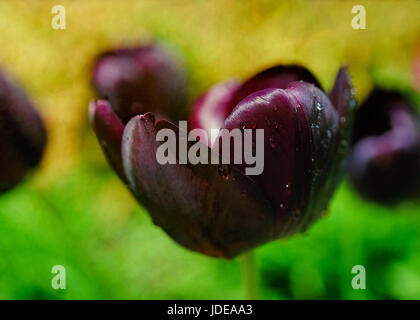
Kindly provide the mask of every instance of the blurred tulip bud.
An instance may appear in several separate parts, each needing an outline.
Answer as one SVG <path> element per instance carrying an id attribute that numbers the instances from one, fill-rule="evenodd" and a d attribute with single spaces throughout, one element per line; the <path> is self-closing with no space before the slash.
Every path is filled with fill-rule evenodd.
<path id="1" fill-rule="evenodd" d="M 0 72 L 0 133 L 1 137 L 0 142 L 0 193 L 5 192 L 20 182 L 30 170 L 37 166 L 41 159 L 46 142 L 46 130 L 40 117 L 33 107 L 24 93 Z"/>
<path id="2" fill-rule="evenodd" d="M 99 96 L 109 101 L 114 111 L 124 123 L 128 122 L 133 116 L 151 111 L 160 117 L 164 116 L 177 121 L 184 111 L 186 77 L 179 62 L 162 47 L 158 45 L 150 45 L 148 46 L 119 49 L 101 54 L 96 60 L 93 73 L 93 84 Z"/>
<path id="3" fill-rule="evenodd" d="M 405 199 L 418 198 L 420 194 L 420 119 L 414 108 L 400 93 L 375 89 L 365 102 L 357 109 L 355 117 L 354 144 L 349 163 L 349 172 L 351 180 L 361 195 L 368 199 L 387 204 L 392 204 Z"/>
<path id="4" fill-rule="evenodd" d="M 264 129 L 264 171 L 261 175 L 247 176 L 241 164 L 191 164 L 159 164 L 156 158 L 157 150 L 164 143 L 156 138 L 161 129 L 169 129 L 177 134 L 178 142 L 183 139 L 178 127 L 165 120 L 156 121 L 152 113 L 135 116 L 125 126 L 106 100 L 91 104 L 91 115 L 98 138 L 113 167 L 126 182 L 135 196 L 148 210 L 155 224 L 159 225 L 178 243 L 187 248 L 212 256 L 230 258 L 266 242 L 304 230 L 324 212 L 340 178 L 349 142 L 354 104 L 352 87 L 346 69 L 341 68 L 334 87 L 328 97 L 322 90 L 318 82 L 309 71 L 299 66 L 279 66 L 264 71 L 242 84 L 233 81 L 215 86 L 199 99 L 192 110 L 190 127 L 208 129 Z M 206 150 L 209 158 L 217 151 L 219 136 L 211 148 L 200 141 L 189 143 L 187 153 L 194 146 L 199 145 Z"/>

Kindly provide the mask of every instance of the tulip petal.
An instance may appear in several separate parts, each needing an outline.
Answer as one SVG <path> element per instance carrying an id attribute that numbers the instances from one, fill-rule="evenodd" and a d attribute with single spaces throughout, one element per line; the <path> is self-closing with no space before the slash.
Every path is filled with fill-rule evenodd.
<path id="1" fill-rule="evenodd" d="M 396 92 L 375 89 L 364 103 L 356 110 L 354 136 L 353 140 L 354 146 L 349 163 L 349 175 L 353 184 L 364 198 L 386 204 L 394 204 L 404 199 L 419 198 L 420 192 L 420 119 L 415 110 L 403 96 Z"/>
<path id="2" fill-rule="evenodd" d="M 121 151 L 121 145 L 124 128 L 123 125 L 111 108 L 110 104 L 105 100 L 100 100 L 96 103 L 92 102 L 90 106 L 90 111 L 94 129 L 95 132 L 101 147 L 110 165 L 117 173 L 120 178 L 125 182 L 127 182 L 122 164 Z"/>
<path id="3" fill-rule="evenodd" d="M 120 49 L 103 53 L 96 60 L 93 73 L 93 84 L 101 98 L 109 100 L 113 109 L 124 124 L 128 122 L 133 116 L 153 110 L 158 118 L 164 115 L 178 119 L 183 112 L 183 107 L 185 96 L 185 89 L 186 77 L 182 71 L 180 64 L 177 60 L 168 54 L 164 48 L 158 45 L 149 45 L 149 46 Z"/>
<path id="4" fill-rule="evenodd" d="M 205 129 L 210 137 L 211 129 L 219 129 L 222 127 L 225 120 L 232 111 L 231 101 L 235 92 L 241 86 L 236 80 L 231 80 L 226 82 L 215 85 L 199 98 L 193 105 L 189 123 L 191 129 L 200 128 Z M 214 141 L 210 141 L 210 146 L 211 146 Z"/>
<path id="5" fill-rule="evenodd" d="M 273 215 L 257 186 L 247 177 L 239 173 L 236 169 L 229 167 L 221 167 L 215 164 L 199 164 L 195 165 L 187 164 L 159 164 L 156 158 L 157 149 L 163 143 L 156 140 L 157 132 L 162 129 L 169 129 L 175 131 L 177 138 L 177 143 L 183 140 L 183 134 L 179 134 L 176 126 L 166 121 L 162 120 L 155 123 L 153 116 L 149 113 L 144 115 L 134 117 L 127 125 L 124 131 L 122 151 L 125 171 L 132 190 L 138 199 L 149 211 L 155 224 L 161 227 L 177 242 L 187 248 L 212 256 L 232 257 L 246 250 L 273 239 Z"/>
<path id="6" fill-rule="evenodd" d="M 232 109 L 243 99 L 250 94 L 264 89 L 273 88 L 286 89 L 291 82 L 300 81 L 304 81 L 313 84 L 319 88 L 322 89 L 321 85 L 309 70 L 302 66 L 296 65 L 278 65 L 260 72 L 243 83 L 241 87 L 236 92 L 231 102 Z"/>
<path id="7" fill-rule="evenodd" d="M 26 175 L 27 171 L 38 165 L 41 160 L 46 143 L 46 130 L 40 117 L 24 93 L 15 85 L 0 73 L 0 133 L 1 137 L 0 142 L 0 192 L 6 191 L 14 186 Z"/>
<path id="8" fill-rule="evenodd" d="M 276 214 L 276 234 L 281 235 L 286 235 L 305 230 L 321 213 L 325 209 L 332 194 L 335 189 L 337 180 L 334 176 L 342 165 L 345 152 L 340 150 L 340 142 L 342 138 L 340 127 L 340 118 L 338 113 L 327 96 L 317 87 L 309 83 L 299 81 L 290 83 L 286 90 L 278 89 L 270 89 L 262 90 L 248 96 L 237 105 L 231 115 L 226 119 L 224 127 L 229 130 L 241 128 L 264 129 L 264 144 L 265 148 L 264 173 L 252 177 L 270 202 Z M 234 165 L 243 173 L 245 165 Z"/>

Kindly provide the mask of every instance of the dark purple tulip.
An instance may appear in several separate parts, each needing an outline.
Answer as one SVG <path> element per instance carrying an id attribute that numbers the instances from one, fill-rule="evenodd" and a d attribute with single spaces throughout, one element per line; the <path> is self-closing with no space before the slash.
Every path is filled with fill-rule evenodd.
<path id="1" fill-rule="evenodd" d="M 0 193 L 5 192 L 20 182 L 30 170 L 37 166 L 41 159 L 46 141 L 46 130 L 40 117 L 24 93 L 0 72 L 0 133 L 1 137 L 0 142 Z"/>
<path id="2" fill-rule="evenodd" d="M 343 159 L 346 154 L 352 119 L 353 96 L 349 78 L 344 67 L 338 74 L 335 86 L 329 97 L 319 88 L 319 84 L 309 72 L 300 66 L 272 68 L 277 72 L 263 72 L 261 80 L 269 89 L 252 92 L 251 88 L 261 89 L 256 80 L 258 75 L 245 83 L 250 89 L 249 94 L 235 106 L 231 107 L 232 101 L 244 88 L 235 82 L 228 82 L 214 87 L 196 103 L 191 118 L 195 122 L 193 126 L 207 129 L 240 128 L 265 129 L 264 143 L 265 147 L 264 172 L 258 176 L 245 176 L 243 166 L 234 164 L 185 164 L 159 165 L 156 159 L 157 148 L 162 144 L 155 138 L 159 129 L 168 128 L 178 133 L 178 127 L 165 120 L 156 121 L 152 113 L 135 116 L 125 125 L 120 153 L 118 142 L 121 135 L 121 122 L 115 121 L 110 105 L 104 100 L 92 105 L 92 114 L 97 134 L 111 143 L 105 143 L 115 162 L 113 166 L 124 177 L 134 195 L 148 210 L 155 224 L 159 225 L 177 242 L 185 247 L 211 256 L 222 257 L 232 257 L 266 242 L 304 230 L 326 209 L 329 200 L 339 180 Z M 198 141 L 189 143 L 189 148 L 203 142 Z M 210 154 L 216 152 L 215 148 L 206 147 Z M 301 77 L 317 85 L 302 81 L 296 82 Z M 270 87 L 275 85 L 284 86 L 284 90 Z M 181 135 L 177 135 L 178 140 L 186 139 Z"/>
<path id="3" fill-rule="evenodd" d="M 368 199 L 387 204 L 393 204 L 405 199 L 416 198 L 420 197 L 420 119 L 414 108 L 400 93 L 376 89 L 371 94 L 363 105 L 356 110 L 354 136 L 354 145 L 349 164 L 349 174 L 354 185 L 361 195 Z"/>
<path id="4" fill-rule="evenodd" d="M 158 45 L 150 45 L 148 46 L 120 49 L 103 53 L 96 60 L 93 75 L 93 84 L 99 96 L 109 101 L 113 109 L 123 123 L 127 123 L 135 115 L 151 111 L 160 117 L 168 117 L 172 119 L 178 119 L 182 115 L 185 98 L 185 89 L 186 77 L 182 70 L 179 62 L 162 47 Z"/>
<path id="5" fill-rule="evenodd" d="M 315 85 L 321 88 L 318 81 L 306 68 L 296 65 L 278 65 L 265 70 L 252 77 L 242 84 L 235 80 L 231 80 L 214 86 L 195 101 L 190 117 L 189 124 L 191 129 L 198 128 L 206 129 L 208 131 L 212 128 L 219 128 L 223 126 L 224 121 L 232 112 L 234 108 L 239 102 L 250 94 L 268 88 L 277 88 L 286 89 L 289 83 L 302 80 Z"/>

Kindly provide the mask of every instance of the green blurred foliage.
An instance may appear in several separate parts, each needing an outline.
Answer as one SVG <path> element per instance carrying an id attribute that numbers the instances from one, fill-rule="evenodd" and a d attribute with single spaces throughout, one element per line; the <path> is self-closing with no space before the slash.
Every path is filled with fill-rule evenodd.
<path id="1" fill-rule="evenodd" d="M 218 260 L 187 251 L 170 240 L 162 230 L 153 225 L 144 209 L 136 203 L 107 165 L 87 121 L 87 103 L 95 94 L 91 91 L 89 74 L 94 55 L 107 48 L 122 44 L 132 44 L 157 39 L 171 45 L 184 59 L 190 75 L 189 102 L 215 82 L 231 77 L 243 78 L 267 66 L 280 62 L 299 62 L 310 68 L 327 88 L 331 87 L 336 71 L 341 64 L 348 63 L 356 86 L 358 99 L 363 100 L 374 83 L 408 92 L 411 99 L 420 107 L 420 95 L 413 92 L 410 67 L 413 55 L 420 42 L 420 1 L 356 1 L 367 8 L 367 30 L 355 31 L 351 27 L 353 1 L 208 1 L 204 0 L 126 1 L 61 1 L 67 12 L 67 30 L 56 31 L 51 28 L 51 8 L 57 1 L 8 1 L 0 1 L 0 64 L 23 85 L 46 119 L 49 133 L 49 143 L 42 167 L 17 188 L 0 197 L 0 299 L 235 299 L 244 297 L 238 260 Z M 404 203 L 392 208 L 365 202 L 344 181 L 331 203 L 328 216 L 315 224 L 307 233 L 265 245 L 256 250 L 261 274 L 262 298 L 271 299 L 389 299 L 420 299 L 420 210 L 418 204 Z M 366 266 L 367 290 L 355 290 L 351 288 L 352 266 L 360 264 Z M 53 290 L 51 268 L 57 264 L 65 266 L 67 271 L 67 290 Z"/>

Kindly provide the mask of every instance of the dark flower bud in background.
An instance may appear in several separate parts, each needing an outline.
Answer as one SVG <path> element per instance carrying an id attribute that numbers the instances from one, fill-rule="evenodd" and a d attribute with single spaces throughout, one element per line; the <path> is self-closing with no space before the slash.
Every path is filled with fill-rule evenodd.
<path id="1" fill-rule="evenodd" d="M 128 122 L 133 116 L 151 111 L 159 117 L 168 117 L 176 121 L 182 116 L 185 105 L 186 78 L 179 61 L 160 45 L 153 44 L 148 46 L 119 49 L 103 53 L 96 59 L 93 72 L 93 84 L 100 98 L 107 99 L 123 123 Z"/>
<path id="2" fill-rule="evenodd" d="M 152 113 L 135 116 L 126 124 L 114 113 L 112 104 L 102 100 L 91 104 L 91 115 L 96 133 L 107 156 L 113 167 L 127 184 L 140 203 L 147 208 L 155 224 L 159 225 L 178 243 L 185 247 L 211 256 L 232 257 L 266 242 L 304 230 L 326 210 L 329 201 L 339 181 L 349 142 L 354 104 L 350 81 L 345 67 L 339 71 L 334 88 L 328 96 L 322 91 L 317 80 L 304 68 L 297 66 L 279 66 L 260 73 L 243 84 L 232 81 L 216 86 L 200 98 L 193 108 L 191 116 L 192 127 L 205 129 L 236 128 L 264 129 L 264 170 L 261 175 L 246 176 L 242 165 L 232 164 L 158 164 L 156 157 L 157 149 L 163 144 L 155 137 L 160 129 L 170 129 L 178 135 L 178 127 L 165 120 L 156 121 Z M 213 147 L 203 145 L 210 155 L 216 151 L 217 142 Z M 189 148 L 202 142 L 189 143 Z"/>
<path id="3" fill-rule="evenodd" d="M 349 174 L 352 182 L 361 195 L 368 199 L 383 203 L 392 204 L 405 199 L 416 198 L 420 197 L 420 119 L 414 107 L 400 94 L 396 92 L 375 89 L 364 103 L 356 110 L 354 136 L 354 144 L 349 163 Z"/>
<path id="4" fill-rule="evenodd" d="M 4 74 L 0 72 L 0 178 L 0 193 L 4 192 L 13 187 L 21 181 L 29 171 L 38 165 L 41 159 L 46 142 L 46 130 L 40 117 L 22 90 L 10 81 Z"/>

